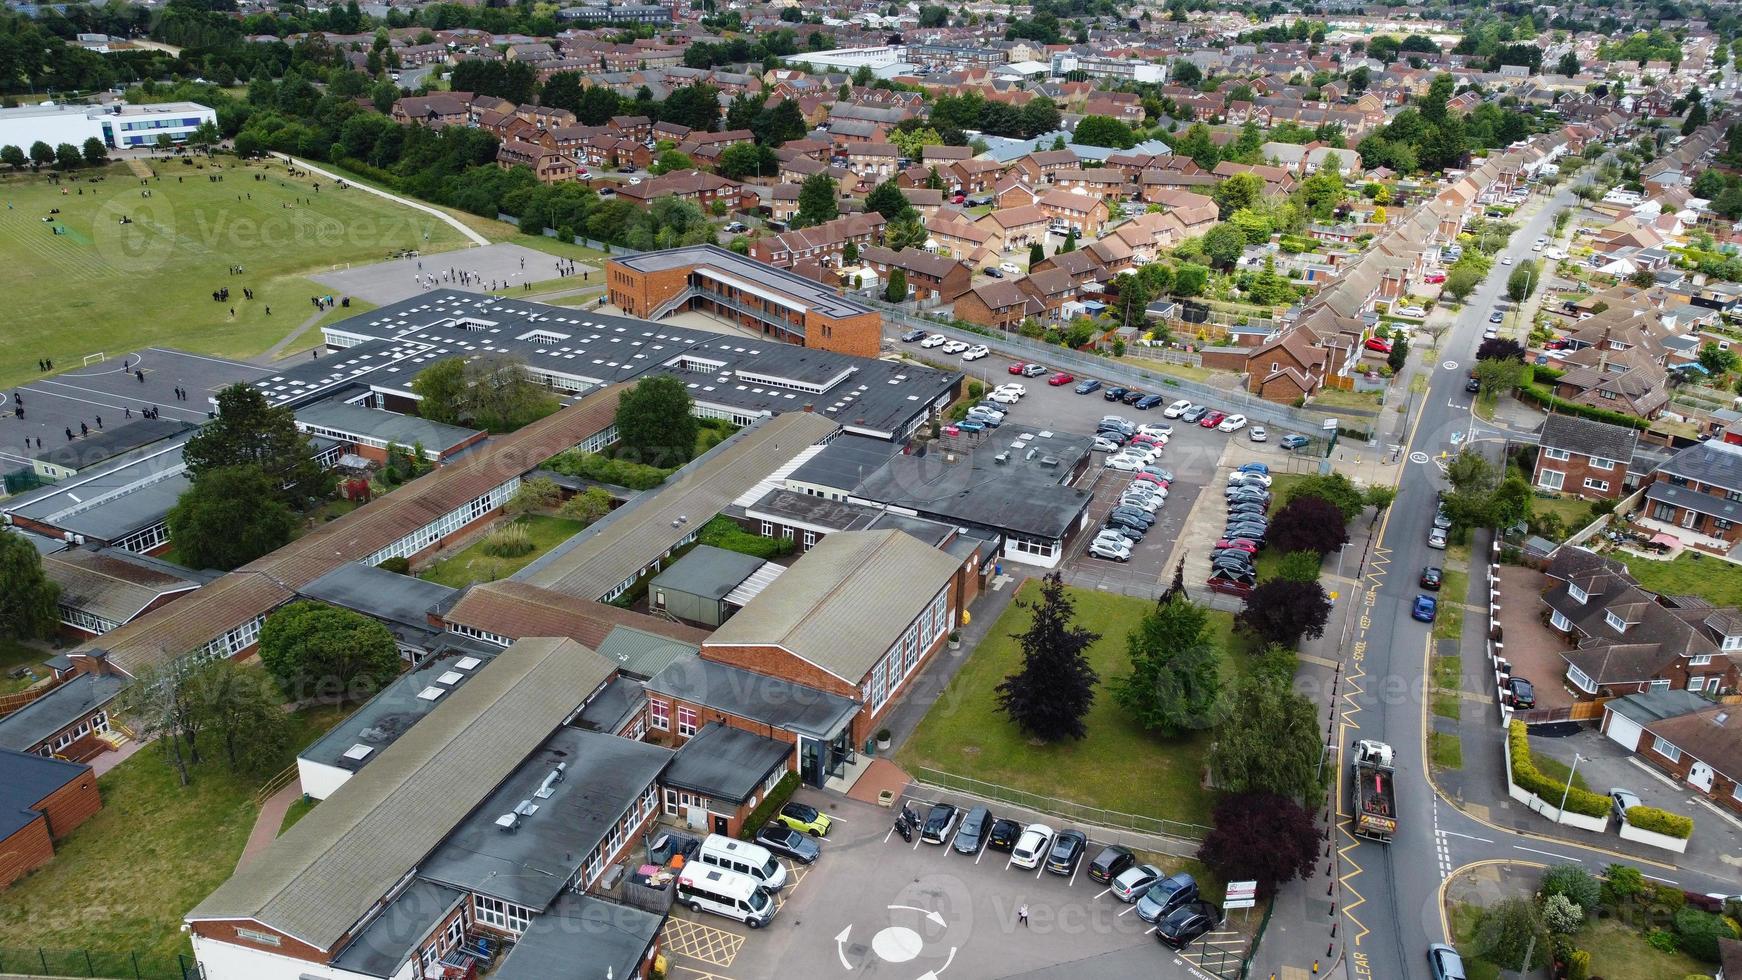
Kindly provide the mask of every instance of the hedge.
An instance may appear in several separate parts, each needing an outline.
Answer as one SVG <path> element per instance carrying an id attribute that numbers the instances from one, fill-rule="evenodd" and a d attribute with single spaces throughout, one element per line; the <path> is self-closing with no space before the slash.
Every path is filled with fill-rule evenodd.
<path id="1" fill-rule="evenodd" d="M 1644 805 L 1637 805 L 1627 809 L 1625 814 L 1626 822 L 1637 829 L 1650 831 L 1681 839 L 1690 838 L 1694 824 L 1692 818 Z"/>
<path id="2" fill-rule="evenodd" d="M 1641 418 L 1569 401 L 1553 394 L 1547 386 L 1538 384 L 1529 376 L 1519 381 L 1519 391 L 1522 398 L 1532 402 L 1551 412 L 1573 415 L 1593 420 L 1630 428 L 1643 430 L 1649 428 L 1650 422 Z"/>
<path id="3" fill-rule="evenodd" d="M 788 772 L 751 813 L 739 830 L 739 837 L 744 840 L 753 840 L 756 834 L 773 816 L 782 807 L 788 802 L 800 784 L 799 774 L 795 772 Z"/>
<path id="4" fill-rule="evenodd" d="M 1566 784 L 1545 777 L 1534 767 L 1528 742 L 1527 726 L 1521 721 L 1515 720 L 1510 723 L 1508 736 L 1510 745 L 1513 783 L 1551 803 L 1559 802 L 1564 791 L 1566 799 L 1565 810 L 1595 818 L 1609 815 L 1611 804 L 1608 797 L 1574 787 L 1568 789 Z"/>
<path id="5" fill-rule="evenodd" d="M 716 516 L 704 525 L 698 535 L 699 543 L 765 559 L 771 559 L 791 552 L 796 545 L 792 539 L 763 537 L 745 531 L 735 522 L 723 516 Z"/>
<path id="6" fill-rule="evenodd" d="M 624 487 L 635 490 L 648 490 L 661 484 L 674 471 L 639 463 L 613 459 L 597 454 L 569 450 L 556 456 L 545 462 L 544 467 L 562 474 Z"/>

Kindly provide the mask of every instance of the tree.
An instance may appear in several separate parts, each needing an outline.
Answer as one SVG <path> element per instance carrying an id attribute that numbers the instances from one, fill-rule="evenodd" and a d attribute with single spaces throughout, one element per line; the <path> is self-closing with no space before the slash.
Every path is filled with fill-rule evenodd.
<path id="1" fill-rule="evenodd" d="M 29 152 L 30 159 L 33 169 L 39 169 L 43 166 L 51 164 L 55 161 L 56 157 L 54 148 L 45 142 L 39 140 L 32 143 Z"/>
<path id="2" fill-rule="evenodd" d="M 1528 898 L 1506 898 L 1484 911 L 1478 924 L 1474 945 L 1479 957 L 1508 969 L 1528 973 L 1546 965 L 1550 948 L 1550 936 L 1534 901 Z"/>
<path id="3" fill-rule="evenodd" d="M 307 498 L 323 496 L 331 490 L 333 476 L 319 466 L 310 437 L 297 430 L 291 408 L 270 406 L 261 390 L 240 382 L 220 390 L 216 397 L 217 415 L 188 440 L 182 454 L 188 472 L 196 484 L 211 470 L 247 466 L 258 468 L 270 481 L 276 495 L 285 503 L 295 507 Z"/>
<path id="4" fill-rule="evenodd" d="M 1387 355 L 1387 364 L 1394 373 L 1402 371 L 1407 361 L 1409 350 L 1409 343 L 1407 335 L 1401 333 L 1392 340 L 1392 348 Z"/>
<path id="5" fill-rule="evenodd" d="M 1022 648 L 1023 664 L 1019 671 L 1006 677 L 995 689 L 1000 710 L 1010 717 L 1024 735 L 1048 743 L 1068 737 L 1079 740 L 1087 734 L 1084 720 L 1093 702 L 1098 677 L 1083 652 L 1101 635 L 1074 623 L 1074 602 L 1065 592 L 1060 574 L 1054 571 L 1040 582 L 1041 601 L 1027 604 L 1033 611 L 1031 625 L 1026 632 L 1012 635 Z"/>
<path id="6" fill-rule="evenodd" d="M 465 410 L 467 391 L 464 361 L 458 357 L 438 361 L 421 371 L 412 381 L 411 389 L 419 397 L 418 412 L 423 418 L 436 422 L 453 425 L 461 422 Z"/>
<path id="7" fill-rule="evenodd" d="M 14 171 L 20 170 L 27 165 L 29 161 L 22 149 L 16 145 L 8 144 L 0 148 L 0 162 L 4 162 Z"/>
<path id="8" fill-rule="evenodd" d="M 1465 527 L 1487 526 L 1492 524 L 1492 496 L 1499 485 L 1500 479 L 1495 467 L 1485 456 L 1466 447 L 1446 465 L 1446 474 L 1453 488 L 1444 497 L 1444 509 L 1455 524 Z"/>
<path id="9" fill-rule="evenodd" d="M 1540 280 L 1540 274 L 1534 260 L 1526 260 L 1514 268 L 1507 280 L 1507 296 L 1515 302 L 1522 302 L 1533 293 Z"/>
<path id="10" fill-rule="evenodd" d="M 669 468 L 687 462 L 694 455 L 698 424 L 692 413 L 693 401 L 682 381 L 671 375 L 659 375 L 641 380 L 621 394 L 616 417 L 617 428 L 624 447 L 632 453 L 638 462 Z"/>
<path id="11" fill-rule="evenodd" d="M 82 157 L 85 164 L 95 166 L 105 163 L 108 157 L 108 150 L 105 144 L 99 139 L 95 137 L 89 137 L 84 142 L 82 148 Z"/>
<path id="12" fill-rule="evenodd" d="M 1177 296 L 1188 297 L 1200 295 L 1208 284 L 1209 268 L 1193 263 L 1186 262 L 1178 266 L 1174 273 L 1172 284 L 1172 293 Z"/>
<path id="13" fill-rule="evenodd" d="M 690 170 L 695 169 L 695 161 L 687 154 L 675 149 L 668 149 L 659 153 L 648 169 L 649 174 L 657 176 L 677 171 Z"/>
<path id="14" fill-rule="evenodd" d="M 561 490 L 554 481 L 547 477 L 533 477 L 524 480 L 503 508 L 507 514 L 515 517 L 534 512 L 552 509 L 561 502 Z"/>
<path id="15" fill-rule="evenodd" d="M 721 153 L 718 168 L 721 175 L 733 180 L 741 180 L 746 177 L 762 175 L 765 153 L 772 160 L 772 153 L 754 143 L 737 143 L 728 147 Z"/>
<path id="16" fill-rule="evenodd" d="M 1445 292 L 1458 302 L 1463 302 L 1482 281 L 1483 276 L 1472 267 L 1460 265 L 1455 265 L 1448 274 L 1443 288 Z"/>
<path id="17" fill-rule="evenodd" d="M 1031 269 L 1045 260 L 1045 256 L 1044 247 L 1040 241 L 1035 241 L 1030 243 L 1029 252 L 1029 265 Z"/>
<path id="18" fill-rule="evenodd" d="M 885 300 L 894 303 L 904 302 L 908 297 L 908 285 L 905 271 L 898 267 L 890 270 L 886 283 L 884 294 Z"/>
<path id="19" fill-rule="evenodd" d="M 1545 897 L 1559 895 L 1564 896 L 1587 915 L 1594 915 L 1600 903 L 1600 884 L 1590 873 L 1578 864 L 1557 864 L 1547 869 L 1542 876 L 1540 890 Z"/>
<path id="20" fill-rule="evenodd" d="M 194 705 L 200 717 L 202 730 L 209 731 L 217 738 L 229 770 L 233 773 L 261 776 L 270 775 L 281 768 L 290 743 L 289 720 L 281 705 L 282 695 L 266 672 L 254 666 L 244 666 L 230 659 L 218 659 L 193 668 L 189 677 Z"/>
<path id="21" fill-rule="evenodd" d="M 807 177 L 800 187 L 799 206 L 794 222 L 796 226 L 811 226 L 830 221 L 839 215 L 836 195 L 836 182 L 825 172 L 820 171 Z"/>
<path id="22" fill-rule="evenodd" d="M 1286 552 L 1278 564 L 1272 577 L 1283 580 L 1299 582 L 1316 582 L 1321 575 L 1323 559 L 1318 553 L 1308 550 Z"/>
<path id="23" fill-rule="evenodd" d="M 1718 916 L 1697 908 L 1683 907 L 1674 913 L 1673 924 L 1682 951 L 1704 962 L 1720 963 L 1719 939 L 1733 940 L 1737 938 L 1734 927 Z"/>
<path id="24" fill-rule="evenodd" d="M 866 197 L 865 206 L 867 210 L 879 213 L 887 220 L 893 221 L 914 210 L 894 179 L 890 179 L 878 184 Z"/>
<path id="25" fill-rule="evenodd" d="M 1680 129 L 1681 135 L 1689 136 L 1706 124 L 1708 116 L 1704 101 L 1693 103 Z"/>
<path id="26" fill-rule="evenodd" d="M 75 169 L 83 164 L 84 158 L 79 148 L 69 143 L 59 143 L 55 149 L 56 161 L 56 168 L 64 171 Z"/>
<path id="27" fill-rule="evenodd" d="M 916 248 L 923 247 L 929 235 L 917 212 L 910 209 L 907 213 L 886 225 L 883 234 L 884 245 L 894 251 L 900 251 L 906 248 Z"/>
<path id="28" fill-rule="evenodd" d="M 1559 934 L 1568 934 L 1577 930 L 1584 918 L 1583 910 L 1564 895 L 1552 895 L 1545 898 L 1542 908 L 1542 912 L 1545 924 L 1551 932 Z"/>
<path id="29" fill-rule="evenodd" d="M 1134 673 L 1113 678 L 1110 685 L 1114 700 L 1141 726 L 1169 738 L 1210 727 L 1215 721 L 1221 699 L 1220 652 L 1209 636 L 1207 610 L 1191 602 L 1181 591 L 1170 590 L 1127 637 L 1127 649 Z"/>
<path id="30" fill-rule="evenodd" d="M 560 516 L 588 524 L 593 523 L 607 515 L 612 508 L 612 497 L 610 492 L 601 487 L 593 486 L 572 497 L 562 505 L 559 511 Z"/>
<path id="31" fill-rule="evenodd" d="M 1331 600 L 1320 583 L 1271 579 L 1258 584 L 1247 599 L 1244 609 L 1236 618 L 1236 628 L 1271 644 L 1296 647 L 1303 638 L 1318 638 L 1322 636 L 1331 610 Z"/>
<path id="32" fill-rule="evenodd" d="M 365 700 L 398 675 L 402 662 L 391 632 L 379 621 L 347 609 L 311 601 L 295 601 L 270 613 L 260 631 L 259 654 L 261 661 L 279 681 L 292 701 L 310 698 L 355 702 Z"/>
<path id="33" fill-rule="evenodd" d="M 1562 55 L 1557 64 L 1557 73 L 1569 77 L 1579 75 L 1580 67 L 1577 57 L 1571 50 Z"/>
<path id="34" fill-rule="evenodd" d="M 171 539 L 182 561 L 192 567 L 231 570 L 271 552 L 291 541 L 298 519 L 281 497 L 279 485 L 257 465 L 222 466 L 202 471 L 169 512 L 167 522 Z"/>
<path id="35" fill-rule="evenodd" d="M 1054 254 L 1065 254 L 1075 251 L 1077 244 L 1076 230 L 1072 229 L 1067 231 L 1064 240 Z"/>
<path id="36" fill-rule="evenodd" d="M 1526 353 L 1525 348 L 1514 340 L 1497 337 L 1483 340 L 1477 350 L 1476 356 L 1478 361 L 1489 360 L 1511 360 L 1522 364 Z"/>
<path id="37" fill-rule="evenodd" d="M 1208 761 L 1214 787 L 1230 793 L 1272 793 L 1300 803 L 1309 812 L 1316 812 L 1323 802 L 1326 783 L 1332 772 L 1323 764 L 1324 736 L 1318 705 L 1291 689 L 1289 675 L 1280 671 L 1255 671 L 1241 680 L 1215 734 Z M 1276 657 L 1277 668 L 1293 658 Z"/>
<path id="38" fill-rule="evenodd" d="M 1321 558 L 1341 548 L 1348 540 L 1344 513 L 1333 503 L 1316 495 L 1295 495 L 1274 515 L 1270 527 L 1270 544 L 1285 554 L 1294 551 L 1308 551 Z"/>
<path id="39" fill-rule="evenodd" d="M 1195 88 L 1203 81 L 1202 71 L 1197 65 L 1189 61 L 1181 59 L 1173 62 L 1169 67 L 1170 81 L 1178 85 Z"/>
<path id="40" fill-rule="evenodd" d="M 1080 120 L 1073 133 L 1073 142 L 1082 145 L 1120 149 L 1129 149 L 1136 144 L 1136 136 L 1126 123 L 1108 116 L 1098 115 L 1089 115 Z"/>
<path id="41" fill-rule="evenodd" d="M 1477 381 L 1483 393 L 1494 395 L 1510 391 L 1519 385 L 1522 379 L 1524 366 L 1520 360 L 1507 358 L 1505 359 L 1479 359 L 1474 370 Z"/>
<path id="42" fill-rule="evenodd" d="M 126 717 L 137 738 L 143 743 L 153 743 L 177 773 L 180 786 L 187 786 L 190 780 L 191 767 L 199 762 L 198 735 L 204 723 L 204 712 L 199 710 L 193 685 L 192 670 L 185 659 L 176 659 L 160 667 L 144 669 L 134 674 L 133 682 L 125 687 L 117 699 L 117 711 Z"/>
<path id="43" fill-rule="evenodd" d="M 1378 520 L 1395 500 L 1397 493 L 1397 489 L 1394 485 L 1377 484 L 1367 487 L 1363 493 L 1365 505 L 1375 508 L 1371 523 L 1376 524 Z"/>
<path id="44" fill-rule="evenodd" d="M 1290 503 L 1303 496 L 1319 497 L 1333 504 L 1341 514 L 1344 524 L 1352 522 L 1365 506 L 1363 491 L 1344 474 L 1334 472 L 1326 475 L 1312 474 L 1298 479 L 1289 487 L 1285 503 Z"/>
<path id="45" fill-rule="evenodd" d="M 1222 181 L 1213 191 L 1212 196 L 1218 206 L 1222 218 L 1227 219 L 1236 211 L 1254 206 L 1261 199 L 1264 188 L 1263 178 L 1253 172 L 1242 172 L 1233 175 Z"/>
<path id="46" fill-rule="evenodd" d="M 449 358 L 424 369 L 412 382 L 412 391 L 420 397 L 419 412 L 425 418 L 447 424 L 468 424 L 494 432 L 513 431 L 556 410 L 559 406 L 553 394 L 528 379 L 523 361 L 508 355 L 491 353 L 468 360 Z"/>
<path id="47" fill-rule="evenodd" d="M 1202 241 L 1202 247 L 1205 255 L 1212 260 L 1212 266 L 1225 270 L 1232 269 L 1244 250 L 1246 243 L 1245 235 L 1237 228 L 1230 224 L 1219 224 L 1204 235 Z"/>
<path id="48" fill-rule="evenodd" d="M 1715 377 L 1726 375 L 1736 370 L 1739 362 L 1739 355 L 1733 350 L 1719 348 L 1715 342 L 1708 341 L 1700 349 L 1698 355 L 1698 364 Z"/>
<path id="49" fill-rule="evenodd" d="M 1259 898 L 1268 898 L 1282 882 L 1313 877 L 1321 839 L 1312 816 L 1294 799 L 1267 792 L 1231 794 L 1218 802 L 1212 814 L 1212 828 L 1197 853 L 1200 860 L 1226 881 L 1256 880 Z"/>
<path id="50" fill-rule="evenodd" d="M 0 636 L 12 639 L 47 639 L 54 635 L 60 623 L 58 603 L 62 588 L 44 574 L 40 553 L 22 534 L 0 533 Z"/>

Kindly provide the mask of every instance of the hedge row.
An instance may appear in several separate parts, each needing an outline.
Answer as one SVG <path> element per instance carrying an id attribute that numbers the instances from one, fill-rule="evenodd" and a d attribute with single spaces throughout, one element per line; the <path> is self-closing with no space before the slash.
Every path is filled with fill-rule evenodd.
<path id="1" fill-rule="evenodd" d="M 1554 395 L 1548 387 L 1527 379 L 1521 379 L 1519 386 L 1520 395 L 1525 400 L 1533 402 L 1548 411 L 1578 416 L 1593 420 L 1630 428 L 1643 430 L 1649 428 L 1649 421 L 1632 416 L 1566 400 Z"/>
<path id="2" fill-rule="evenodd" d="M 788 772 L 751 813 L 740 829 L 739 835 L 742 840 L 753 840 L 757 832 L 772 819 L 774 814 L 788 802 L 800 784 L 799 774 L 795 772 Z"/>
<path id="3" fill-rule="evenodd" d="M 771 559 L 791 552 L 795 546 L 793 539 L 763 537 L 746 531 L 735 522 L 725 516 L 717 516 L 702 527 L 698 535 L 698 543 L 765 559 Z"/>
<path id="4" fill-rule="evenodd" d="M 1625 816 L 1627 823 L 1638 829 L 1650 831 L 1681 839 L 1690 838 L 1694 825 L 1692 818 L 1643 805 L 1637 805 L 1627 809 Z"/>
<path id="5" fill-rule="evenodd" d="M 659 485 L 674 471 L 639 463 L 613 459 L 598 454 L 569 450 L 550 459 L 544 464 L 546 468 L 565 475 L 620 486 L 634 490 L 647 490 Z"/>
<path id="6" fill-rule="evenodd" d="M 1547 778 L 1534 767 L 1528 742 L 1527 726 L 1521 721 L 1515 720 L 1510 723 L 1508 736 L 1510 744 L 1513 782 L 1550 803 L 1560 800 L 1564 791 L 1566 796 L 1565 810 L 1592 817 L 1603 817 L 1609 815 L 1611 803 L 1608 797 L 1575 787 L 1568 789 L 1566 784 Z"/>

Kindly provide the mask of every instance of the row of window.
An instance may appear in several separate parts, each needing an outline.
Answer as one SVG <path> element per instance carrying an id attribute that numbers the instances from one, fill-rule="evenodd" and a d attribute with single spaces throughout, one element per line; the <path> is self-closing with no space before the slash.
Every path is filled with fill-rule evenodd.
<path id="1" fill-rule="evenodd" d="M 351 444 L 385 450 L 389 447 L 390 441 L 321 426 L 298 422 L 298 429 L 310 434 L 323 436 Z M 432 461 L 439 460 L 441 451 L 425 448 L 424 458 Z M 391 442 L 409 451 L 413 447 Z"/>
<path id="2" fill-rule="evenodd" d="M 473 900 L 477 921 L 483 924 L 518 935 L 525 932 L 537 910 L 481 895 L 474 895 Z"/>
<path id="3" fill-rule="evenodd" d="M 1565 474 L 1561 471 L 1543 469 L 1540 474 L 1538 485 L 1549 490 L 1558 491 L 1563 489 L 1565 482 Z M 1587 477 L 1583 482 L 1584 489 L 1602 493 L 1608 493 L 1610 486 L 1610 482 Z"/>
<path id="4" fill-rule="evenodd" d="M 458 945 L 464 937 L 465 929 L 471 918 L 471 911 L 469 907 L 462 904 L 458 912 L 432 943 L 424 948 L 421 955 L 421 960 L 425 975 L 430 975 L 432 969 L 439 960 Z"/>
<path id="5" fill-rule="evenodd" d="M 478 639 L 506 648 L 514 642 L 511 638 L 478 629 L 469 625 L 456 623 L 449 623 L 449 632 Z"/>
<path id="6" fill-rule="evenodd" d="M 1601 470 L 1612 470 L 1617 462 L 1608 458 L 1589 456 L 1586 464 L 1589 468 Z M 1545 448 L 1543 452 L 1547 459 L 1557 461 L 1566 461 L 1570 459 L 1571 454 L 1566 450 L 1549 448 Z"/>
<path id="7" fill-rule="evenodd" d="M 663 731 L 671 730 L 671 703 L 658 698 L 649 698 L 649 717 L 652 728 Z M 687 738 L 694 735 L 698 727 L 698 713 L 695 708 L 687 705 L 679 705 L 677 709 L 677 733 L 682 737 Z"/>
<path id="8" fill-rule="evenodd" d="M 59 607 L 60 618 L 63 624 L 99 635 L 104 634 L 117 628 L 121 624 L 92 614 L 85 610 L 62 604 Z"/>
<path id="9" fill-rule="evenodd" d="M 38 749 L 38 754 L 49 758 L 90 734 L 110 731 L 110 725 L 105 711 L 99 711 L 90 718 L 69 729 Z"/>
<path id="10" fill-rule="evenodd" d="M 949 612 L 946 589 L 938 593 L 922 612 L 919 618 L 909 626 L 874 667 L 862 690 L 862 699 L 874 712 L 880 709 L 918 665 L 924 652 L 954 625 Z"/>
<path id="11" fill-rule="evenodd" d="M 589 855 L 576 879 L 568 883 L 574 891 L 583 892 L 596 882 L 612 859 L 621 849 L 626 841 L 632 839 L 639 826 L 653 815 L 658 804 L 656 787 L 650 784 L 621 818 L 607 833 L 606 839 Z"/>
<path id="12" fill-rule="evenodd" d="M 209 642 L 187 658 L 194 663 L 201 663 L 235 656 L 257 642 L 266 616 L 261 614 Z"/>
<path id="13" fill-rule="evenodd" d="M 446 535 L 453 533 L 504 505 L 521 483 L 520 477 L 516 476 L 488 493 L 475 499 L 373 554 L 365 564 L 376 565 L 393 557 L 409 557 L 427 548 Z"/>
<path id="14" fill-rule="evenodd" d="M 1692 488 L 1699 492 L 1717 495 L 1715 492 L 1720 491 L 1725 499 L 1734 502 L 1742 502 L 1742 490 L 1730 489 L 1712 485 L 1702 485 L 1689 480 L 1685 477 L 1669 474 L 1666 478 L 1671 485 L 1683 488 Z"/>
<path id="15" fill-rule="evenodd" d="M 150 527 L 118 540 L 114 545 L 122 550 L 138 554 L 144 554 L 170 541 L 166 522 L 161 522 Z"/>

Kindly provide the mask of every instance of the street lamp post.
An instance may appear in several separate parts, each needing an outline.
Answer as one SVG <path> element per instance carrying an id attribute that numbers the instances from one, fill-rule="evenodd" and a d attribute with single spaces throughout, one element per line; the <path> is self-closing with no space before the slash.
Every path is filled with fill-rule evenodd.
<path id="1" fill-rule="evenodd" d="M 1577 765 L 1582 761 L 1582 756 L 1575 752 L 1573 763 L 1569 771 L 1569 775 L 1563 790 L 1563 796 L 1559 808 L 1562 814 L 1564 814 L 1566 800 L 1570 793 L 1570 787 L 1576 772 Z"/>

